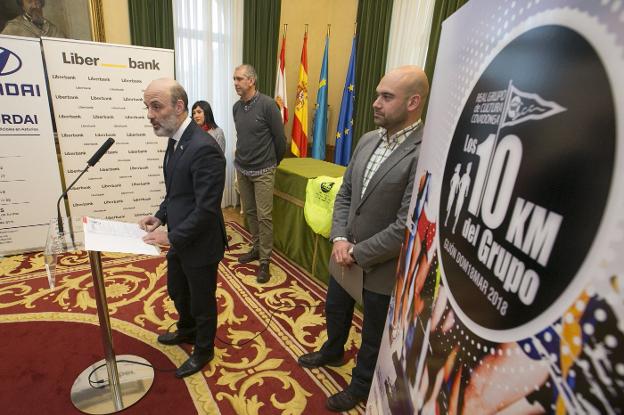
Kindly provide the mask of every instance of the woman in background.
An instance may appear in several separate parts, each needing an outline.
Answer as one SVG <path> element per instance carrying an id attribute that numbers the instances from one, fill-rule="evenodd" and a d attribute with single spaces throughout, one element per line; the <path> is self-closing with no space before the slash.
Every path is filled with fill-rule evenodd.
<path id="1" fill-rule="evenodd" d="M 192 107 L 192 116 L 195 122 L 214 138 L 224 153 L 225 153 L 225 138 L 223 130 L 216 124 L 210 104 L 205 101 L 201 100 L 194 103 Z"/>

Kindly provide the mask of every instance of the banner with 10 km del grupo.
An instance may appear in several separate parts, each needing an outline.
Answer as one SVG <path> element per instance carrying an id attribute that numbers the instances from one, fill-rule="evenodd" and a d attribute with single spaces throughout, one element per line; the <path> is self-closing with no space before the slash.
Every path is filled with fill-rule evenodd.
<path id="1" fill-rule="evenodd" d="M 368 405 L 368 413 L 591 413 L 624 414 L 624 243 L 622 239 L 624 212 L 624 149 L 624 6 L 619 2 L 471 0 L 444 23 L 418 171 L 397 278 Z"/>

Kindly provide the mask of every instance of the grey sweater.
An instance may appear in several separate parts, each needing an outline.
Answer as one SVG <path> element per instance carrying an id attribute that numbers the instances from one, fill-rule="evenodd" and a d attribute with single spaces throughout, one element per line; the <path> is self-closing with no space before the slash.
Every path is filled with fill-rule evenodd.
<path id="1" fill-rule="evenodd" d="M 259 93 L 257 98 L 245 112 L 245 103 L 241 101 L 236 102 L 233 107 L 233 117 L 237 133 L 237 139 L 235 155 L 235 167 L 244 173 L 259 172 L 278 165 L 284 155 L 286 147 L 286 140 L 284 128 L 279 110 L 274 100 L 266 95 Z"/>

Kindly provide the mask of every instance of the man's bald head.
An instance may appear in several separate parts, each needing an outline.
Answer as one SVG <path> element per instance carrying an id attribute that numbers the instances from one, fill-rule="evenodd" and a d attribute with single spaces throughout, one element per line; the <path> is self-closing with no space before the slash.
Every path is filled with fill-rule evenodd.
<path id="1" fill-rule="evenodd" d="M 414 123 L 420 119 L 424 105 L 429 92 L 429 83 L 423 70 L 417 66 L 409 65 L 390 70 L 381 80 L 377 88 L 378 97 L 373 104 L 375 123 L 379 126 L 386 128 L 390 135 Z"/>
<path id="2" fill-rule="evenodd" d="M 165 91 L 170 95 L 172 105 L 175 105 L 178 100 L 180 100 L 183 102 L 185 111 L 188 112 L 188 97 L 186 92 L 182 86 L 174 79 L 170 78 L 161 78 L 153 81 L 149 84 L 147 90 L 151 88 L 158 90 Z"/>
<path id="3" fill-rule="evenodd" d="M 398 71 L 405 74 L 405 79 L 407 91 L 411 94 L 416 94 L 420 95 L 422 100 L 426 100 L 428 96 L 429 92 L 429 84 L 426 73 L 419 67 L 414 65 L 410 65 L 408 66 L 404 66 L 397 68 L 397 72 Z"/>
<path id="4" fill-rule="evenodd" d="M 422 103 L 419 107 L 421 111 L 425 101 L 429 93 L 429 84 L 426 73 L 419 67 L 414 65 L 406 65 L 393 69 L 385 75 L 395 79 L 399 88 L 408 96 L 418 95 Z"/>

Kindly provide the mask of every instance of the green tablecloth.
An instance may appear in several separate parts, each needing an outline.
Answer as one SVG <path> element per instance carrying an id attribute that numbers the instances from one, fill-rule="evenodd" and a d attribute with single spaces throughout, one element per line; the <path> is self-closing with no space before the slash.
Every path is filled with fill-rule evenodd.
<path id="1" fill-rule="evenodd" d="M 308 179 L 322 175 L 333 177 L 341 177 L 344 173 L 345 167 L 319 160 L 308 158 L 287 158 L 282 161 L 276 171 L 274 194 L 273 221 L 274 246 L 296 263 L 319 279 L 327 283 L 329 279 L 328 264 L 331 251 L 331 243 L 325 238 L 313 232 L 305 220 L 303 209 L 305 201 L 305 192 Z"/>

